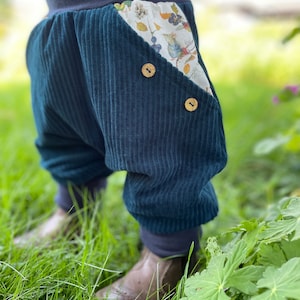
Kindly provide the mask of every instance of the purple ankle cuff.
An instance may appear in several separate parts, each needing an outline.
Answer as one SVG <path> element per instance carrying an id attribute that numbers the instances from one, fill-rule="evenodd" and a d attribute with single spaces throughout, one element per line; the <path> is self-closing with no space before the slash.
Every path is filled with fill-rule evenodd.
<path id="1" fill-rule="evenodd" d="M 80 186 L 70 184 L 69 186 L 65 186 L 60 184 L 58 186 L 58 191 L 55 198 L 55 201 L 59 207 L 66 211 L 70 213 L 74 213 L 78 209 L 83 208 L 84 204 L 84 198 L 87 194 L 87 201 L 91 201 L 95 200 L 96 196 L 100 191 L 105 189 L 107 185 L 107 181 L 106 178 L 98 178 Z"/>
<path id="2" fill-rule="evenodd" d="M 165 257 L 182 255 L 183 256 L 188 255 L 192 243 L 194 243 L 194 251 L 199 251 L 200 247 L 199 241 L 202 234 L 201 227 L 198 227 L 186 230 L 169 234 L 155 234 L 150 232 L 142 227 L 140 231 L 142 243 L 152 252 L 156 255 L 163 258 Z"/>

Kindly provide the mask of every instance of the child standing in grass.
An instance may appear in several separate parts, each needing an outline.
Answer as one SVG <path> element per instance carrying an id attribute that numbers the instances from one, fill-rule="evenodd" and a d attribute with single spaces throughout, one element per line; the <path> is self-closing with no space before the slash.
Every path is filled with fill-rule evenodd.
<path id="1" fill-rule="evenodd" d="M 46 222 L 34 230 L 15 239 L 15 244 L 19 245 L 30 241 L 53 237 L 60 232 L 72 213 L 83 206 L 81 190 L 88 189 L 91 200 L 106 184 L 106 178 L 115 171 L 127 170 L 127 177 L 124 189 L 124 200 L 128 210 L 140 224 L 140 233 L 144 248 L 140 259 L 127 275 L 97 293 L 98 299 L 161 299 L 165 293 L 174 288 L 183 274 L 190 246 L 194 243 L 194 251 L 190 261 L 192 267 L 199 247 L 200 226 L 217 216 L 218 207 L 216 197 L 210 181 L 215 174 L 222 170 L 226 162 L 226 153 L 220 105 L 197 48 L 198 40 L 192 4 L 189 0 L 166 1 L 162 0 L 143 1 L 89 0 L 48 0 L 49 15 L 35 27 L 30 36 L 27 49 L 27 63 L 31 79 L 32 102 L 38 136 L 36 142 L 42 161 L 42 166 L 49 171 L 58 184 L 56 200 L 58 209 Z"/>

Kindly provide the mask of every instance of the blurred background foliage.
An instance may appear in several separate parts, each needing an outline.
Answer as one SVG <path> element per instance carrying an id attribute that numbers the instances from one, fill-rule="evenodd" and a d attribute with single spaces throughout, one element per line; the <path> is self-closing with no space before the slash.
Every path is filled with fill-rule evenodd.
<path id="1" fill-rule="evenodd" d="M 223 10 L 216 6 L 200 5 L 201 1 L 193 1 L 200 39 L 200 49 L 220 99 L 223 111 L 229 158 L 227 168 L 213 180 L 220 200 L 220 216 L 213 222 L 206 226 L 205 235 L 214 234 L 235 225 L 242 220 L 263 214 L 268 206 L 281 198 L 294 192 L 299 188 L 299 173 L 300 169 L 299 154 L 285 151 L 280 146 L 264 155 L 259 154 L 255 150 L 259 142 L 266 138 L 277 136 L 291 126 L 299 101 L 289 101 L 284 104 L 274 104 L 273 99 L 285 85 L 299 85 L 300 71 L 300 62 L 299 57 L 300 39 L 297 35 L 291 42 L 283 44 L 282 40 L 295 28 L 299 25 L 298 17 L 260 17 L 236 10 Z M 7 192 L 11 186 L 10 180 L 23 186 L 26 170 L 30 169 L 52 196 L 56 187 L 45 172 L 39 169 L 39 159 L 34 148 L 35 131 L 31 112 L 29 79 L 25 65 L 25 54 L 26 42 L 31 29 L 47 12 L 42 0 L 17 0 L 13 1 L 1 0 L 0 29 L 0 144 L 3 145 L 0 150 L 2 167 L 6 172 Z M 23 193 L 36 197 L 41 192 L 40 188 L 35 189 L 28 181 L 19 197 L 28 197 Z M 111 184 L 116 185 L 120 196 L 125 175 L 121 173 L 111 177 Z M 45 208 L 44 204 L 37 201 L 34 210 L 38 216 Z M 120 198 L 111 203 L 120 209 Z M 53 200 L 48 196 L 49 206 Z"/>
<path id="2" fill-rule="evenodd" d="M 11 17 L 12 11 L 11 6 L 9 0 L 0 0 L 0 37 L 1 39 L 4 35 L 6 31 L 7 27 L 6 23 Z"/>

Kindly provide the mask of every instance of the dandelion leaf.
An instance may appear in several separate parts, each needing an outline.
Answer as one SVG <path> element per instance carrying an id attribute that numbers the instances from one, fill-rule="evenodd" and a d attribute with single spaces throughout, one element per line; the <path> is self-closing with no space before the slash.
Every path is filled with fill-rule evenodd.
<path id="1" fill-rule="evenodd" d="M 264 273 L 262 278 L 257 282 L 257 287 L 261 289 L 266 289 L 266 291 L 259 295 L 252 298 L 254 300 L 262 300 L 271 299 L 269 300 L 288 299 L 290 298 L 295 299 L 300 299 L 300 271 L 299 273 L 300 265 L 300 257 L 295 257 L 285 263 L 279 268 L 273 267 L 268 267 Z"/>

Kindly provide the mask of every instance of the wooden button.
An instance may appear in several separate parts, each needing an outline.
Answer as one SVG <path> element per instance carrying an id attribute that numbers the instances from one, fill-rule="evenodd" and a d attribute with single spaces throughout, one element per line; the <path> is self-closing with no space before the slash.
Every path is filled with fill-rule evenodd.
<path id="1" fill-rule="evenodd" d="M 154 65 L 150 63 L 147 63 L 142 66 L 142 73 L 146 78 L 150 78 L 154 76 L 156 72 L 156 69 Z"/>
<path id="2" fill-rule="evenodd" d="M 197 99 L 193 98 L 188 98 L 185 102 L 185 109 L 190 112 L 192 112 L 196 110 L 197 110 L 198 106 L 198 102 Z"/>

